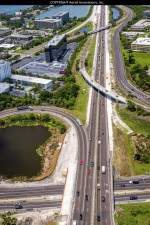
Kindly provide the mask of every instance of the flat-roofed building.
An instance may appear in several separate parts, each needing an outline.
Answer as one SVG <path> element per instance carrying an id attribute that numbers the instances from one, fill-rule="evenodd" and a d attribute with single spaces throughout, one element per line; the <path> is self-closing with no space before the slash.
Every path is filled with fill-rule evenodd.
<path id="1" fill-rule="evenodd" d="M 3 82 L 5 83 L 0 83 L 0 94 L 2 94 L 9 91 L 10 87 L 9 89 L 10 85 L 10 84 Z"/>
<path id="2" fill-rule="evenodd" d="M 150 18 L 150 10 L 145 10 L 147 11 L 143 11 L 143 17 L 148 18 Z"/>
<path id="3" fill-rule="evenodd" d="M 16 46 L 15 44 L 0 44 L 0 48 L 10 49 Z"/>
<path id="4" fill-rule="evenodd" d="M 22 12 L 15 12 L 15 16 L 16 16 L 20 17 L 22 14 Z"/>
<path id="5" fill-rule="evenodd" d="M 19 17 L 12 17 L 11 19 L 10 17 L 10 22 L 18 22 L 22 19 Z"/>
<path id="6" fill-rule="evenodd" d="M 35 83 L 39 85 L 45 89 L 48 89 L 52 84 L 52 80 L 48 79 L 38 78 L 26 76 L 16 75 L 11 75 L 11 77 L 10 77 L 13 81 L 15 83 L 23 85 L 31 85 L 31 87 L 33 83 Z"/>
<path id="7" fill-rule="evenodd" d="M 63 52 L 67 47 L 66 35 L 64 34 L 60 35 L 57 35 L 51 40 L 49 42 L 45 47 L 45 52 L 46 62 L 55 61 L 57 61 L 59 59 Z"/>
<path id="8" fill-rule="evenodd" d="M 0 18 L 6 16 L 6 12 L 0 12 Z"/>
<path id="9" fill-rule="evenodd" d="M 0 37 L 3 36 L 11 34 L 12 31 L 10 30 L 0 30 Z"/>
<path id="10" fill-rule="evenodd" d="M 0 82 L 7 78 L 8 77 L 12 76 L 11 75 L 10 63 L 8 61 L 0 60 Z"/>
<path id="11" fill-rule="evenodd" d="M 131 43 L 131 49 L 134 51 L 150 51 L 150 38 L 146 38 L 140 37 L 139 38 L 135 40 L 135 41 Z"/>
<path id="12" fill-rule="evenodd" d="M 37 27 L 42 29 L 45 28 L 52 29 L 56 27 L 57 28 L 61 26 L 62 24 L 61 20 L 59 19 L 45 19 L 43 20 L 34 20 L 34 27 L 36 27 L 37 29 Z"/>
<path id="13" fill-rule="evenodd" d="M 147 26 L 150 26 L 150 20 L 147 20 L 143 19 L 139 21 L 133 25 L 131 27 L 132 30 L 146 30 Z"/>
<path id="14" fill-rule="evenodd" d="M 28 41 L 33 39 L 33 36 L 31 35 L 25 35 L 15 34 L 8 37 L 14 40 L 23 40 Z"/>
<path id="15" fill-rule="evenodd" d="M 69 19 L 69 12 L 60 12 L 52 16 L 52 19 L 61 19 L 62 23 L 63 26 Z"/>

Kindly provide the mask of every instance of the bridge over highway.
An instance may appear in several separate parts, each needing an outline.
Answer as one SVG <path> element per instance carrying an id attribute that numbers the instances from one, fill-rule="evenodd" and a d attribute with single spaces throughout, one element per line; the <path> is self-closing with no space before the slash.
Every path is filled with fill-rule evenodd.
<path id="1" fill-rule="evenodd" d="M 100 28 L 96 30 L 94 30 L 87 32 L 88 35 L 96 33 L 102 31 L 111 27 L 113 25 L 109 24 L 107 26 Z"/>
<path id="2" fill-rule="evenodd" d="M 104 87 L 102 86 L 91 78 L 84 67 L 81 69 L 80 70 L 80 71 L 83 77 L 87 82 L 88 83 L 100 92 L 101 92 L 108 96 L 112 98 L 117 102 L 120 103 L 118 102 L 125 104 L 126 104 L 126 101 L 124 97 L 123 99 L 123 97 L 109 91 Z"/>

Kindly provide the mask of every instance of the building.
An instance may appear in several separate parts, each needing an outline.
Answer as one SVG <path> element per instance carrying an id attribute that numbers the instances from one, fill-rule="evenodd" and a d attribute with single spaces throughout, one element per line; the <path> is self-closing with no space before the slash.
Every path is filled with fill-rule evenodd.
<path id="1" fill-rule="evenodd" d="M 63 26 L 66 22 L 67 24 L 67 22 L 69 19 L 69 12 L 60 12 L 52 16 L 52 19 L 61 19 L 62 23 Z"/>
<path id="2" fill-rule="evenodd" d="M 0 30 L 0 37 L 3 36 L 11 34 L 12 31 L 10 30 Z"/>
<path id="3" fill-rule="evenodd" d="M 15 83 L 23 85 L 31 85 L 31 87 L 33 83 L 35 83 L 39 85 L 45 89 L 48 89 L 52 84 L 52 80 L 48 79 L 38 78 L 26 76 L 16 75 L 11 75 L 11 77 L 10 77 L 13 81 Z"/>
<path id="4" fill-rule="evenodd" d="M 8 77 L 12 76 L 11 75 L 11 71 L 10 64 L 8 61 L 0 60 L 0 82 L 7 78 Z"/>
<path id="5" fill-rule="evenodd" d="M 131 48 L 133 51 L 135 51 L 133 50 L 138 51 L 150 51 L 150 38 L 146 38 L 140 37 L 134 41 L 133 43 L 132 41 Z"/>
<path id="6" fill-rule="evenodd" d="M 4 42 L 6 38 L 0 38 L 0 44 L 4 43 Z"/>
<path id="7" fill-rule="evenodd" d="M 11 19 L 10 17 L 10 22 L 18 22 L 22 19 L 19 17 L 12 17 Z"/>
<path id="8" fill-rule="evenodd" d="M 133 25 L 131 27 L 132 30 L 146 30 L 147 26 L 150 26 L 150 20 L 145 20 L 143 19 L 139 21 Z"/>
<path id="9" fill-rule="evenodd" d="M 25 35 L 15 34 L 16 35 L 12 35 L 8 37 L 14 40 L 23 40 L 28 41 L 33 39 L 33 36 L 29 35 Z"/>
<path id="10" fill-rule="evenodd" d="M 15 16 L 20 17 L 22 14 L 22 12 L 15 12 Z"/>
<path id="11" fill-rule="evenodd" d="M 6 12 L 0 12 L 0 18 L 6 16 Z"/>
<path id="12" fill-rule="evenodd" d="M 57 35 L 51 40 L 49 42 L 45 47 L 45 52 L 46 62 L 55 61 L 57 61 L 62 54 L 65 49 L 67 48 L 66 35 L 64 34 L 60 35 Z"/>
<path id="13" fill-rule="evenodd" d="M 125 36 L 129 39 L 133 38 L 139 35 L 139 32 L 122 32 L 121 35 Z"/>
<path id="14" fill-rule="evenodd" d="M 10 85 L 11 84 L 5 83 L 0 83 L 0 94 L 2 94 L 9 91 L 10 87 L 9 89 Z"/>
<path id="15" fill-rule="evenodd" d="M 143 11 L 143 17 L 148 18 L 150 18 L 150 10 L 145 10 L 147 11 Z"/>
<path id="16" fill-rule="evenodd" d="M 0 48 L 10 49 L 16 46 L 17 45 L 11 44 L 0 44 Z"/>
<path id="17" fill-rule="evenodd" d="M 42 29 L 45 28 L 52 29 L 56 27 L 57 28 L 61 26 L 62 24 L 61 20 L 59 19 L 45 19 L 43 20 L 34 20 L 34 27 L 36 27 L 37 29 L 37 27 Z"/>

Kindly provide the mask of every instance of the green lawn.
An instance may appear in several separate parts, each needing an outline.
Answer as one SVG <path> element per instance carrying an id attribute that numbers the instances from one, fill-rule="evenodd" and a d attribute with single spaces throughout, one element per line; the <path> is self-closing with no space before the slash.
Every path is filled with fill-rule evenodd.
<path id="1" fill-rule="evenodd" d="M 137 118 L 139 117 L 135 115 L 135 113 L 125 110 L 127 109 L 125 108 L 118 110 L 118 113 L 122 120 L 136 133 L 142 133 L 148 135 L 150 134 L 150 123 L 144 120 Z"/>
<path id="2" fill-rule="evenodd" d="M 89 52 L 87 57 L 88 63 L 88 70 L 87 71 L 89 75 L 92 75 L 93 59 L 94 59 L 95 46 L 96 42 L 96 36 L 94 36 L 93 41 L 92 39 L 91 44 L 89 48 Z"/>
<path id="3" fill-rule="evenodd" d="M 150 202 L 145 202 L 147 203 L 137 203 L 129 204 L 117 205 L 116 204 L 117 208 L 115 215 L 115 224 L 118 225 L 149 225 L 150 223 Z M 118 206 L 121 209 L 120 211 L 118 208 Z"/>

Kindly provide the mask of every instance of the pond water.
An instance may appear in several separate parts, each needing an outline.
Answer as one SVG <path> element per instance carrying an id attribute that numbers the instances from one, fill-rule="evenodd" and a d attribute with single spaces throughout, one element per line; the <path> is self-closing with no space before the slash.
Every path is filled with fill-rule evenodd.
<path id="1" fill-rule="evenodd" d="M 117 9 L 112 7 L 111 9 L 113 13 L 113 19 L 117 19 L 118 18 L 120 14 L 119 10 L 117 10 Z"/>
<path id="2" fill-rule="evenodd" d="M 51 135 L 47 128 L 42 126 L 19 127 L 16 126 L 14 127 L 9 127 L 2 129 L 0 129 L 0 174 L 3 175 L 8 178 L 12 178 L 14 176 L 27 176 L 29 177 L 36 176 L 41 169 L 41 157 L 36 153 L 36 149 L 46 141 Z"/>
<path id="3" fill-rule="evenodd" d="M 86 26 L 87 27 L 83 27 L 83 28 L 78 31 L 80 32 L 84 32 L 84 31 L 88 32 L 89 30 L 90 29 Z"/>

